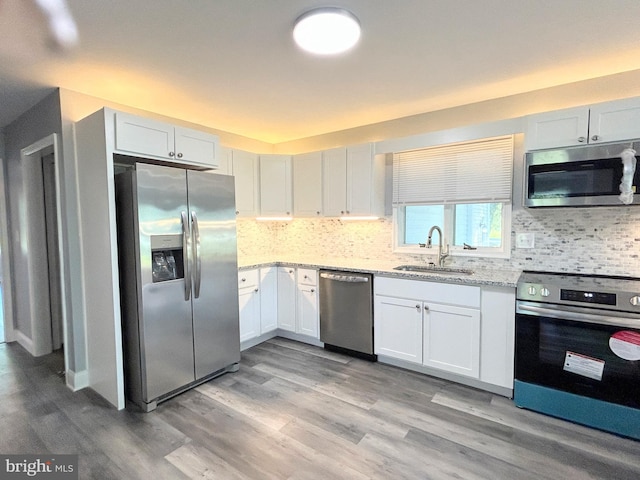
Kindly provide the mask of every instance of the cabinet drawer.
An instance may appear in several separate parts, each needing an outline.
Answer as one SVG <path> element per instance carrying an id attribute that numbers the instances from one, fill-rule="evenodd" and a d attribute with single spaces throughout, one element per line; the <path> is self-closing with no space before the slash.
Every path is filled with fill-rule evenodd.
<path id="1" fill-rule="evenodd" d="M 299 268 L 297 271 L 297 283 L 300 285 L 317 286 L 317 271 L 312 269 L 307 269 Z"/>
<path id="2" fill-rule="evenodd" d="M 238 287 L 240 288 L 257 287 L 259 283 L 259 271 L 256 269 L 252 270 L 246 270 L 238 272 Z"/>

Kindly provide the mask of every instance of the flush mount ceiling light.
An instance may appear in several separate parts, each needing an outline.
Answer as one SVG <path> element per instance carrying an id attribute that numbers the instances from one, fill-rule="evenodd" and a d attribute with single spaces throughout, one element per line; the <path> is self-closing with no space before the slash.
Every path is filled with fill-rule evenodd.
<path id="1" fill-rule="evenodd" d="M 304 50 L 315 54 L 324 55 L 338 54 L 350 49 L 357 43 L 360 37 L 360 24 L 357 18 L 347 10 L 333 7 L 324 7 L 308 11 L 296 20 L 293 32 L 294 41 Z"/>

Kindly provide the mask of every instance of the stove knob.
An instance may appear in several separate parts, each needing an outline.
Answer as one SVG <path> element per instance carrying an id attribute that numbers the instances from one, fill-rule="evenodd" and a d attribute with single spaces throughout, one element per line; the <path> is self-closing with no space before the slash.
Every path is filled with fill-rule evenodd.
<path id="1" fill-rule="evenodd" d="M 640 296 L 637 295 L 632 297 L 629 299 L 631 305 L 635 306 L 639 306 L 640 304 Z"/>
<path id="2" fill-rule="evenodd" d="M 542 297 L 548 297 L 550 294 L 550 290 L 544 287 L 543 287 L 540 292 L 540 293 Z"/>
<path id="3" fill-rule="evenodd" d="M 530 286 L 527 291 L 529 295 L 533 296 L 536 295 L 537 291 L 535 287 L 534 286 Z"/>

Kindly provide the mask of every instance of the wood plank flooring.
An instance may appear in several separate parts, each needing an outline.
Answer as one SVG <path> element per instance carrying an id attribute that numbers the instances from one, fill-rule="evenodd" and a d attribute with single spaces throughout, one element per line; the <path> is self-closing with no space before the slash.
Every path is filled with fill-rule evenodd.
<path id="1" fill-rule="evenodd" d="M 63 385 L 61 352 L 35 359 L 16 344 L 0 344 L 0 453 L 79 453 L 80 479 L 309 479 L 616 479 L 640 479 L 640 442 L 620 437 L 516 408 L 511 400 L 474 389 L 378 363 L 370 363 L 278 337 L 243 352 L 240 371 L 213 380 L 164 403 L 150 414 L 115 410 L 89 389 L 73 393 Z"/>

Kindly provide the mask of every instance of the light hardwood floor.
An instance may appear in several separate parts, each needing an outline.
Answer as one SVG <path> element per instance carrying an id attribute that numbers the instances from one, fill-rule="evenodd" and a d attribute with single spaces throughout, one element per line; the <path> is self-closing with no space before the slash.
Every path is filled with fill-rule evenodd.
<path id="1" fill-rule="evenodd" d="M 243 352 L 240 371 L 217 378 L 166 402 L 150 414 L 115 410 L 89 389 L 72 394 L 65 386 L 60 373 L 63 361 L 60 352 L 34 359 L 16 344 L 0 345 L 0 453 L 79 453 L 81 479 L 310 479 L 634 479 L 640 478 L 640 443 L 516 408 L 509 399 L 434 378 L 325 351 L 315 347 L 277 338 Z"/>

